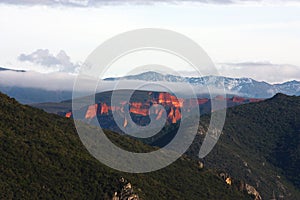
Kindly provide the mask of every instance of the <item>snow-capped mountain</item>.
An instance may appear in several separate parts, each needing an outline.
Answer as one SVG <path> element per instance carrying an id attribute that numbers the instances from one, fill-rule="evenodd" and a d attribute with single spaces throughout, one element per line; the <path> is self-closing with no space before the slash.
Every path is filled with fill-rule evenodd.
<path id="1" fill-rule="evenodd" d="M 279 84 L 270 84 L 266 82 L 261 81 L 257 81 L 253 79 L 249 78 L 232 78 L 220 76 L 189 77 L 175 76 L 176 75 L 165 74 L 149 71 L 141 74 L 125 76 L 124 77 L 110 78 L 105 79 L 105 81 L 130 80 L 138 80 L 154 82 L 160 81 L 164 82 L 187 83 L 191 84 L 195 86 L 211 86 L 216 88 L 220 88 L 224 84 L 227 93 L 238 94 L 242 96 L 254 98 L 269 98 L 273 96 L 277 93 L 281 93 L 289 95 L 300 95 L 300 82 L 295 80 Z"/>

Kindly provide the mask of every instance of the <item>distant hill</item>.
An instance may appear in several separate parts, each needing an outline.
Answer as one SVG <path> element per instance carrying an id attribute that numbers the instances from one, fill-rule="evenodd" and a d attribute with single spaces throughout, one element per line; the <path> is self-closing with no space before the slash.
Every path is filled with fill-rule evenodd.
<path id="1" fill-rule="evenodd" d="M 158 171 L 145 174 L 131 174 L 118 172 L 105 166 L 92 157 L 90 155 L 82 144 L 77 134 L 72 120 L 52 114 L 47 113 L 41 110 L 20 104 L 16 101 L 0 93 L 0 184 L 0 199 L 111 199 L 115 191 L 120 193 L 120 184 L 119 179 L 123 177 L 130 182 L 134 189 L 141 199 L 247 199 L 252 199 L 248 194 L 239 191 L 238 187 L 228 185 L 215 171 L 200 167 L 198 163 L 185 156 L 166 168 Z M 153 148 L 133 139 L 107 131 L 107 135 L 112 141 L 126 149 L 138 152 L 146 152 L 152 150 Z"/>
<path id="2" fill-rule="evenodd" d="M 27 72 L 24 70 L 19 70 L 11 69 L 0 67 L 0 71 L 7 71 L 20 72 Z"/>
<path id="3" fill-rule="evenodd" d="M 25 87 L 11 86 L 0 85 L 0 91 L 13 98 L 17 99 L 20 103 L 25 104 L 39 103 L 46 102 L 58 102 L 72 98 L 72 91 L 66 91 L 56 90 L 58 91 L 49 90 L 34 88 Z"/>
<path id="4" fill-rule="evenodd" d="M 279 84 L 270 84 L 266 82 L 261 81 L 257 81 L 253 79 L 249 78 L 232 78 L 220 76 L 214 76 L 192 77 L 184 77 L 167 74 L 163 74 L 155 72 L 149 71 L 140 74 L 114 78 L 106 78 L 105 81 L 130 80 L 139 80 L 156 82 L 158 81 L 180 83 L 187 83 L 191 84 L 195 86 L 209 86 L 217 88 L 224 84 L 225 89 L 228 94 L 234 94 L 245 97 L 252 98 L 269 98 L 278 93 L 283 93 L 289 95 L 300 95 L 300 82 L 295 80 Z"/>

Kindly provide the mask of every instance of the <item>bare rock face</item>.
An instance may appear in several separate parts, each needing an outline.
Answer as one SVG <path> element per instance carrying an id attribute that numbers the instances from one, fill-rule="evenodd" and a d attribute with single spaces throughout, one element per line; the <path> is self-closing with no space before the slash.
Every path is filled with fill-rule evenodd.
<path id="1" fill-rule="evenodd" d="M 254 200 L 262 200 L 262 198 L 257 190 L 252 186 L 248 184 L 245 184 L 245 188 L 247 192 L 249 195 L 253 195 L 255 197 Z"/>
<path id="2" fill-rule="evenodd" d="M 119 200 L 118 194 L 119 193 L 115 192 L 113 198 L 112 196 L 112 200 Z"/>
<path id="3" fill-rule="evenodd" d="M 233 186 L 237 187 L 239 191 L 245 191 L 251 196 L 255 199 L 252 200 L 262 200 L 262 198 L 259 192 L 252 186 L 246 183 L 242 180 L 233 180 L 231 176 L 227 173 L 225 172 L 221 172 L 219 175 L 224 181 L 227 185 Z"/>
<path id="4" fill-rule="evenodd" d="M 228 174 L 224 172 L 220 173 L 219 175 L 224 181 L 227 185 L 232 185 L 232 179 L 229 174 Z"/>
<path id="5" fill-rule="evenodd" d="M 204 167 L 204 163 L 200 161 L 198 161 L 198 165 L 199 169 L 203 169 Z"/>
<path id="6" fill-rule="evenodd" d="M 140 200 L 138 194 L 134 193 L 133 187 L 132 187 L 131 183 L 126 180 L 122 177 L 121 178 L 119 181 L 122 186 L 120 193 L 118 195 L 118 192 L 115 192 L 113 198 L 112 196 L 112 200 Z"/>

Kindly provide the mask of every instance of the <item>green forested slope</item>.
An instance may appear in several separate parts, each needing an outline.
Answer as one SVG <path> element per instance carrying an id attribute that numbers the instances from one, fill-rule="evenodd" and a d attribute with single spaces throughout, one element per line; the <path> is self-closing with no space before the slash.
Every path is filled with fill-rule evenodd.
<path id="1" fill-rule="evenodd" d="M 278 94 L 272 98 L 262 102 L 243 105 L 228 109 L 226 121 L 223 132 L 216 146 L 213 150 L 203 161 L 206 167 L 225 171 L 238 180 L 242 180 L 254 186 L 264 199 L 271 199 L 274 195 L 277 199 L 280 197 L 293 200 L 300 199 L 300 101 L 300 97 Z M 204 137 L 199 135 L 195 142 L 192 146 L 189 154 L 196 157 L 199 149 L 199 144 Z M 209 120 L 209 116 L 202 118 L 201 124 L 205 127 Z"/>
<path id="2" fill-rule="evenodd" d="M 212 170 L 204 169 L 200 170 L 195 162 L 184 156 L 167 168 L 158 171 L 145 174 L 131 174 L 118 172 L 105 166 L 91 156 L 83 146 L 75 130 L 72 120 L 63 118 L 53 114 L 48 114 L 41 110 L 22 105 L 0 93 L 0 199 L 111 199 L 112 194 L 119 189 L 119 180 L 122 176 L 132 183 L 135 190 L 142 199 L 223 199 L 252 199 L 247 195 L 238 191 L 235 187 L 229 186 Z M 106 133 L 113 141 L 137 150 L 147 151 L 150 147 L 139 142 L 111 132 Z"/>

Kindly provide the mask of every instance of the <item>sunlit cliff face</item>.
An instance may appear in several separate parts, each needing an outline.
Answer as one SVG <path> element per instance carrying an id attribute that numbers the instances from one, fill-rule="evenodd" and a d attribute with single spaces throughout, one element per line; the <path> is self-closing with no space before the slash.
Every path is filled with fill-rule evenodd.
<path id="1" fill-rule="evenodd" d="M 90 105 L 87 110 L 85 117 L 87 119 L 91 119 L 95 117 L 97 113 L 98 104 L 93 104 L 95 105 Z"/>
<path id="2" fill-rule="evenodd" d="M 125 118 L 124 110 L 128 107 L 130 114 L 143 117 L 147 117 L 150 115 L 154 115 L 154 120 L 160 120 L 164 112 L 166 111 L 168 122 L 174 124 L 181 120 L 181 111 L 183 107 L 187 108 L 186 112 L 190 112 L 193 109 L 197 108 L 198 110 L 200 105 L 208 103 L 210 101 L 208 98 L 196 99 L 186 99 L 178 98 L 170 93 L 162 92 L 154 94 L 153 92 L 148 92 L 148 99 L 142 102 L 136 101 L 130 102 L 122 101 L 118 104 L 113 106 L 109 105 L 110 102 L 100 102 L 94 105 L 90 105 L 87 109 L 85 113 L 85 119 L 92 119 L 98 116 L 102 116 L 109 115 L 113 112 L 120 114 L 120 116 L 124 116 L 124 121 L 123 125 L 125 128 L 128 124 L 128 119 Z M 248 99 L 240 97 L 233 97 L 229 99 L 222 96 L 217 96 L 213 99 L 216 101 L 229 101 L 237 103 L 250 102 L 256 102 L 261 100 L 259 99 Z M 65 116 L 69 118 L 73 115 L 69 111 Z M 150 107 L 154 108 L 150 112 Z M 163 106 L 164 108 L 160 107 Z"/>
<path id="3" fill-rule="evenodd" d="M 72 112 L 67 112 L 65 115 L 66 118 L 70 118 L 72 116 Z"/>
<path id="4" fill-rule="evenodd" d="M 143 116 L 145 117 L 150 115 L 155 115 L 155 120 L 160 120 L 163 114 L 164 109 L 156 105 L 160 104 L 169 110 L 167 114 L 169 123 L 177 123 L 181 118 L 181 108 L 184 102 L 184 99 L 178 99 L 174 96 L 168 93 L 159 93 L 158 97 L 157 99 L 153 98 L 149 98 L 149 100 L 144 102 L 122 102 L 118 105 L 110 106 L 105 102 L 100 102 L 96 104 L 88 106 L 85 116 L 85 119 L 90 119 L 94 118 L 98 115 L 107 115 L 114 111 L 115 112 L 124 113 L 125 106 L 129 106 L 129 112 L 132 114 Z M 128 123 L 127 119 L 124 116 L 124 126 L 126 127 Z M 150 107 L 153 106 L 154 110 L 150 114 Z M 68 112 L 65 117 L 69 117 L 72 115 Z M 193 106 L 198 106 L 195 102 Z M 188 103 L 192 105 L 189 101 Z"/>

